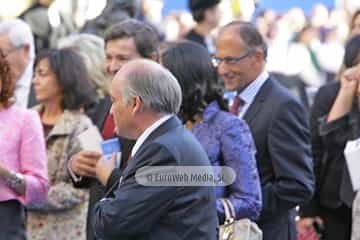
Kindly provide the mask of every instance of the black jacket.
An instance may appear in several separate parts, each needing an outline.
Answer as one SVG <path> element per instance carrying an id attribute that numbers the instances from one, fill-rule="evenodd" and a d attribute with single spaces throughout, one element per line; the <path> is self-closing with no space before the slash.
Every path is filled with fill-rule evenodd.
<path id="1" fill-rule="evenodd" d="M 92 222 L 94 210 L 94 205 L 104 197 L 109 188 L 115 183 L 116 183 L 120 176 L 120 169 L 114 169 L 108 181 L 107 186 L 103 186 L 97 179 L 93 178 L 84 178 L 79 182 L 73 184 L 77 187 L 84 188 L 89 188 L 90 192 L 90 196 L 88 208 L 87 223 L 87 240 L 95 240 L 94 233 Z M 111 100 L 109 96 L 107 96 L 99 102 L 94 110 L 90 116 L 95 125 L 101 130 L 102 130 L 104 123 L 109 112 L 111 107 Z M 122 152 L 122 156 L 121 163 L 126 162 L 130 154 L 132 148 L 135 142 L 131 140 L 120 137 L 118 137 L 121 145 Z"/>
<path id="2" fill-rule="evenodd" d="M 145 240 L 165 239 L 178 240 L 188 239 L 205 240 L 217 240 L 217 223 L 216 200 L 214 187 L 200 186 L 145 186 L 138 183 L 135 178 L 136 171 L 145 166 L 207 166 L 211 165 L 201 145 L 176 117 L 172 117 L 157 128 L 146 140 L 130 161 L 123 173 L 121 182 L 115 191 L 113 198 L 106 198 L 95 206 L 94 226 L 97 239 L 106 240 L 118 239 Z"/>

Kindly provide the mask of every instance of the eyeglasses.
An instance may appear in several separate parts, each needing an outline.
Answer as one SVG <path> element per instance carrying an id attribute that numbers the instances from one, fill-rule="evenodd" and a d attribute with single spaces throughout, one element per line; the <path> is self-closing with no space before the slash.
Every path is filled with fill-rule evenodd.
<path id="1" fill-rule="evenodd" d="M 248 49 L 244 54 L 238 57 L 231 57 L 219 58 L 215 56 L 212 57 L 212 61 L 214 66 L 217 67 L 223 62 L 228 65 L 233 65 L 237 63 L 246 58 L 252 54 L 254 50 L 252 49 Z"/>
<path id="2" fill-rule="evenodd" d="M 6 57 L 13 53 L 14 52 L 22 48 L 24 46 L 22 45 L 18 45 L 20 46 L 13 47 L 8 50 L 2 50 L 4 58 L 5 57 Z"/>

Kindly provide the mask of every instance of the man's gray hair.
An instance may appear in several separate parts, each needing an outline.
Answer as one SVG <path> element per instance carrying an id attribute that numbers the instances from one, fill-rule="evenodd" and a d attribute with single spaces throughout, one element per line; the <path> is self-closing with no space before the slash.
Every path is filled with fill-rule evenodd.
<path id="1" fill-rule="evenodd" d="M 149 60 L 142 59 L 140 60 L 134 60 L 124 65 L 120 71 L 124 70 L 125 74 L 125 81 L 122 93 L 123 99 L 126 104 L 134 97 L 139 96 L 142 100 L 146 108 L 158 113 L 163 113 L 178 114 L 182 101 L 182 95 L 181 88 L 176 78 L 169 71 L 159 64 Z"/>
<path id="2" fill-rule="evenodd" d="M 224 26 L 220 29 L 219 36 L 225 30 L 229 28 L 232 28 L 236 30 L 236 31 L 239 35 L 248 48 L 255 49 L 257 48 L 262 50 L 266 59 L 267 55 L 267 45 L 264 39 L 261 34 L 253 24 L 249 22 L 241 21 L 233 21 Z"/>
<path id="3" fill-rule="evenodd" d="M 5 20 L 0 22 L 0 35 L 5 33 L 9 37 L 10 41 L 15 47 L 19 47 L 25 45 L 29 45 L 30 51 L 29 55 L 31 60 L 35 59 L 35 54 L 34 39 L 31 28 L 30 27 L 27 23 L 20 19 L 13 19 L 11 20 Z"/>

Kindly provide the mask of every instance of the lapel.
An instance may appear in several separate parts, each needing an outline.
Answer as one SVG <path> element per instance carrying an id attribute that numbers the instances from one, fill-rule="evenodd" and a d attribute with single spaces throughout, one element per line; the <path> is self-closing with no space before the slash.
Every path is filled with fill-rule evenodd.
<path id="1" fill-rule="evenodd" d="M 244 116 L 244 120 L 250 125 L 255 118 L 258 112 L 262 107 L 263 104 L 267 98 L 268 95 L 274 84 L 272 79 L 269 77 L 264 84 L 260 89 L 254 100 L 247 111 Z"/>
<path id="2" fill-rule="evenodd" d="M 160 136 L 171 130 L 183 124 L 181 122 L 176 116 L 173 116 L 162 124 L 149 135 L 149 136 L 144 142 L 129 162 L 122 175 L 126 176 L 132 172 L 137 170 L 135 168 L 137 164 L 138 160 L 138 156 L 145 147 L 150 144 L 156 139 Z"/>
<path id="3" fill-rule="evenodd" d="M 112 103 L 110 97 L 111 96 L 106 96 L 99 104 L 97 113 L 99 117 L 97 122 L 97 126 L 101 131 L 103 128 L 103 126 L 110 110 Z"/>

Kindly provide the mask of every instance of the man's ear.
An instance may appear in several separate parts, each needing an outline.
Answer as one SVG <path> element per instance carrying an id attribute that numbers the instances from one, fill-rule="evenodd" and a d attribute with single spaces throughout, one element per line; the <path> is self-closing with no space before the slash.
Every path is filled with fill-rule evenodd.
<path id="1" fill-rule="evenodd" d="M 29 57 L 30 55 L 30 45 L 28 44 L 24 44 L 23 47 L 24 55 L 25 57 Z"/>
<path id="2" fill-rule="evenodd" d="M 159 58 L 159 52 L 157 51 L 153 51 L 150 56 L 150 59 L 158 63 L 159 63 L 160 59 Z"/>
<path id="3" fill-rule="evenodd" d="M 133 114 L 139 113 L 143 111 L 144 107 L 144 104 L 142 99 L 140 98 L 142 97 L 137 96 L 136 98 L 135 96 L 133 103 L 132 102 L 133 108 Z"/>

